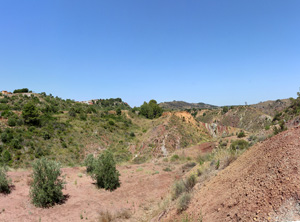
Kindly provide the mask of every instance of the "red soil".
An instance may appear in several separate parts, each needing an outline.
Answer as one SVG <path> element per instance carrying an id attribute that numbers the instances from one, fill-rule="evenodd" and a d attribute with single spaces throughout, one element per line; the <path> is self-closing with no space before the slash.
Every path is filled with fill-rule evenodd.
<path id="1" fill-rule="evenodd" d="M 300 177 L 299 173 L 300 165 L 300 128 L 296 128 L 281 133 L 267 140 L 252 147 L 228 167 L 202 186 L 193 192 L 193 198 L 186 212 L 191 218 L 200 218 L 202 213 L 203 221 L 221 222 L 226 221 L 291 221 L 300 220 L 299 210 L 300 196 Z M 177 215 L 175 208 L 162 220 L 174 221 L 174 218 L 181 218 L 181 215 Z"/>
<path id="2" fill-rule="evenodd" d="M 12 180 L 15 187 L 10 194 L 6 195 L 0 194 L 0 222 L 23 221 L 72 221 L 83 221 L 80 216 L 86 221 L 99 221 L 99 212 L 107 210 L 113 214 L 123 209 L 128 209 L 132 215 L 129 221 L 146 221 L 149 216 L 152 206 L 156 206 L 164 197 L 168 192 L 168 190 L 178 170 L 167 172 L 163 171 L 164 164 L 147 163 L 147 164 L 124 166 L 118 168 L 121 174 L 121 187 L 116 190 L 111 192 L 96 188 L 91 178 L 85 174 L 83 168 L 65 168 L 62 173 L 66 175 L 67 186 L 63 193 L 70 196 L 65 203 L 47 209 L 37 208 L 30 203 L 28 181 L 30 178 L 30 172 L 8 172 L 8 175 Z"/>

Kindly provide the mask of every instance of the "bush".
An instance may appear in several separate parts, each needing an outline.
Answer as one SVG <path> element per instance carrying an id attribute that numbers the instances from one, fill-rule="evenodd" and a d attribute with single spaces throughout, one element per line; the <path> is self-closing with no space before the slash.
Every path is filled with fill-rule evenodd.
<path id="1" fill-rule="evenodd" d="M 180 197 L 178 201 L 177 211 L 180 212 L 181 212 L 187 209 L 191 199 L 191 195 L 188 193 L 183 193 Z"/>
<path id="2" fill-rule="evenodd" d="M 33 181 L 30 190 L 30 196 L 34 205 L 38 207 L 48 207 L 60 202 L 63 201 L 64 197 L 62 192 L 63 186 L 65 183 L 64 178 L 58 178 L 61 177 L 61 168 L 60 164 L 55 161 L 49 160 L 43 157 L 43 158 L 36 160 L 33 164 L 33 175 L 32 173 Z"/>
<path id="3" fill-rule="evenodd" d="M 245 137 L 245 135 L 244 131 L 240 131 L 237 136 L 239 138 Z"/>
<path id="4" fill-rule="evenodd" d="M 204 162 L 209 161 L 212 159 L 213 154 L 208 153 L 206 154 L 199 154 L 196 158 L 196 160 L 201 166 Z"/>
<path id="5" fill-rule="evenodd" d="M 88 173 L 92 173 L 94 171 L 95 165 L 95 159 L 93 155 L 94 154 L 91 154 L 87 155 L 87 156 L 84 161 L 84 165 L 86 166 L 86 172 Z"/>
<path id="6" fill-rule="evenodd" d="M 0 193 L 10 193 L 10 189 L 11 181 L 7 178 L 6 171 L 4 168 L 0 168 Z"/>
<path id="7" fill-rule="evenodd" d="M 173 162 L 179 160 L 179 156 L 176 154 L 175 154 L 171 157 L 170 161 Z"/>
<path id="8" fill-rule="evenodd" d="M 2 159 L 4 163 L 7 163 L 11 161 L 11 155 L 9 151 L 7 150 L 6 149 L 2 155 Z"/>
<path id="9" fill-rule="evenodd" d="M 237 140 L 233 141 L 230 147 L 231 150 L 241 150 L 245 149 L 249 147 L 249 143 L 247 141 L 243 140 Z"/>
<path id="10" fill-rule="evenodd" d="M 123 114 L 122 113 L 121 109 L 119 108 L 116 109 L 116 114 L 119 115 Z"/>
<path id="11" fill-rule="evenodd" d="M 174 200 L 178 198 L 182 193 L 190 192 L 192 190 L 196 183 L 196 179 L 195 175 L 190 175 L 187 179 L 178 181 L 174 184 L 172 194 L 172 200 Z"/>
<path id="12" fill-rule="evenodd" d="M 163 109 L 156 103 L 158 102 L 154 100 L 150 100 L 149 103 L 145 102 L 144 103 L 140 108 L 140 114 L 144 116 L 149 119 L 157 118 L 161 116 L 163 112 Z"/>
<path id="13" fill-rule="evenodd" d="M 175 182 L 175 184 L 173 186 L 172 196 L 172 200 L 174 200 L 178 198 L 184 191 L 185 193 L 185 185 L 183 180 L 182 180 Z"/>
<path id="14" fill-rule="evenodd" d="M 227 106 L 224 106 L 222 110 L 223 114 L 227 113 L 229 109 Z"/>
<path id="15" fill-rule="evenodd" d="M 99 188 L 103 188 L 107 190 L 108 190 L 112 191 L 121 186 L 120 185 L 119 176 L 120 176 L 119 172 L 116 168 L 116 164 L 113 158 L 113 157 L 112 153 L 108 151 L 104 151 L 101 155 L 100 154 L 96 160 L 95 159 L 94 169 L 92 173 L 92 178 L 96 180 L 97 185 Z"/>
<path id="16" fill-rule="evenodd" d="M 114 126 L 115 124 L 116 123 L 112 120 L 110 120 L 108 121 L 109 125 Z"/>
<path id="17" fill-rule="evenodd" d="M 15 118 L 13 117 L 9 117 L 8 120 L 8 125 L 12 127 L 15 126 L 16 126 L 17 122 Z"/>
<path id="18" fill-rule="evenodd" d="M 190 175 L 185 181 L 185 187 L 187 192 L 191 191 L 193 187 L 194 187 L 196 183 L 196 179 L 195 175 Z"/>
<path id="19" fill-rule="evenodd" d="M 27 88 L 24 88 L 20 89 L 16 89 L 12 92 L 15 93 L 28 93 L 29 91 L 29 89 Z"/>
<path id="20" fill-rule="evenodd" d="M 25 104 L 22 110 L 22 115 L 26 124 L 36 126 L 40 125 L 39 111 L 37 107 L 36 107 L 34 103 L 30 102 L 26 104 Z"/>

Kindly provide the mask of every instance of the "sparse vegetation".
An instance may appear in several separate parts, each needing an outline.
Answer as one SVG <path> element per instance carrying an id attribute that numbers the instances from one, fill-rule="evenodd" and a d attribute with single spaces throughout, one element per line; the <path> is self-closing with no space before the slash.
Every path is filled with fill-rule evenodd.
<path id="1" fill-rule="evenodd" d="M 177 211 L 180 212 L 181 212 L 187 209 L 191 199 L 191 194 L 189 193 L 185 193 L 187 192 L 184 193 L 179 197 L 178 202 Z"/>
<path id="2" fill-rule="evenodd" d="M 196 179 L 195 175 L 190 175 L 187 179 L 178 181 L 177 180 L 173 186 L 172 193 L 172 199 L 174 200 L 178 198 L 182 193 L 186 192 L 190 192 L 195 185 L 196 183 Z"/>

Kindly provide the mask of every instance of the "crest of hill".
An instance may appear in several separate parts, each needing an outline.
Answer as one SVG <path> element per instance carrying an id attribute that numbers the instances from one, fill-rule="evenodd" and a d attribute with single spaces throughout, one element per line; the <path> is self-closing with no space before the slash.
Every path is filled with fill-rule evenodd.
<path id="1" fill-rule="evenodd" d="M 163 102 L 158 105 L 164 109 L 169 110 L 179 110 L 194 109 L 192 108 L 199 109 L 210 109 L 217 108 L 217 106 L 203 103 L 190 103 L 183 101 L 175 101 L 175 100 L 171 102 Z"/>
<path id="2" fill-rule="evenodd" d="M 281 112 L 291 105 L 291 100 L 289 99 L 279 99 L 275 100 L 270 100 L 266 101 L 251 105 L 250 106 L 257 109 L 262 112 L 271 116 L 274 116 L 277 112 Z"/>

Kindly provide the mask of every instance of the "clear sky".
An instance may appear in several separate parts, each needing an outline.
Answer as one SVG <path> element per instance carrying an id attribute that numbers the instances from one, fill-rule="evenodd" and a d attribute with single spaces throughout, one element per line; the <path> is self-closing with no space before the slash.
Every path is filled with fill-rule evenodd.
<path id="1" fill-rule="evenodd" d="M 66 99 L 84 100 L 102 98 L 120 97 L 132 106 L 138 106 L 151 99 L 155 99 L 159 102 L 177 100 L 192 102 L 203 102 L 216 105 L 249 104 L 271 99 L 295 97 L 300 85 L 300 0 L 129 0 L 0 0 L 0 90 L 10 90 L 26 87 L 36 92 L 45 92 Z"/>

